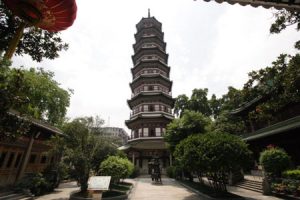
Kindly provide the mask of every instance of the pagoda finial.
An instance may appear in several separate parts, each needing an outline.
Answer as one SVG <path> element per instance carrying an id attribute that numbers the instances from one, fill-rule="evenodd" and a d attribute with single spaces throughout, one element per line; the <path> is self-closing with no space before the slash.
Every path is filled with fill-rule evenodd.
<path id="1" fill-rule="evenodd" d="M 150 9 L 148 7 L 148 18 L 150 18 Z"/>

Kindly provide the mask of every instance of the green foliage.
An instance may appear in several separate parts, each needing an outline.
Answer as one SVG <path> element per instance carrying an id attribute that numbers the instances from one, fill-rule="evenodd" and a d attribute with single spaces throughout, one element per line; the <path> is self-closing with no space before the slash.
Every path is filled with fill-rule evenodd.
<path id="1" fill-rule="evenodd" d="M 112 177 L 112 182 L 114 183 L 119 182 L 120 179 L 124 179 L 129 177 L 133 172 L 134 171 L 134 167 L 133 165 L 128 159 L 119 157 L 117 156 L 111 156 L 109 157 L 101 163 L 99 172 L 101 175 L 110 176 Z"/>
<path id="2" fill-rule="evenodd" d="M 244 124 L 244 123 L 240 117 L 237 117 L 232 115 L 227 111 L 223 111 L 215 120 L 213 124 L 213 129 L 219 132 L 228 133 L 236 135 L 241 135 L 244 133 L 245 133 L 246 128 Z"/>
<path id="3" fill-rule="evenodd" d="M 261 165 L 263 166 L 263 168 L 267 174 L 267 175 L 275 177 L 280 177 L 282 172 L 287 169 L 290 165 L 291 161 L 289 156 L 288 155 L 283 149 L 271 147 L 261 152 L 259 160 Z"/>
<path id="4" fill-rule="evenodd" d="M 95 174 L 99 168 L 99 164 L 106 158 L 110 155 L 114 155 L 117 154 L 117 149 L 112 144 L 99 134 L 100 127 L 104 122 L 103 120 L 97 117 L 96 118 L 90 117 L 86 117 L 82 118 L 77 118 L 70 122 L 65 124 L 63 128 L 65 135 L 61 144 L 62 145 L 61 149 L 64 153 L 63 161 L 69 165 L 72 169 L 71 173 L 74 178 L 80 183 L 82 192 L 87 190 L 87 183 L 89 176 L 93 173 Z"/>
<path id="5" fill-rule="evenodd" d="M 202 89 L 194 89 L 193 91 L 190 99 L 185 95 L 179 95 L 176 99 L 174 107 L 174 113 L 178 116 L 182 117 L 182 114 L 183 116 L 185 110 L 189 110 L 202 113 L 202 114 L 206 116 L 210 116 L 212 113 L 212 111 L 210 107 L 208 97 L 207 99 L 208 89 L 206 88 Z"/>
<path id="6" fill-rule="evenodd" d="M 135 166 L 134 165 L 134 169 L 132 173 L 129 177 L 130 178 L 135 178 L 139 176 L 140 174 L 139 167 Z"/>
<path id="7" fill-rule="evenodd" d="M 293 179 L 298 180 L 300 180 L 300 169 L 296 169 L 294 170 L 288 170 L 283 172 L 282 174 L 283 178 Z"/>
<path id="8" fill-rule="evenodd" d="M 16 188 L 20 190 L 27 189 L 29 189 L 31 193 L 38 196 L 53 191 L 54 188 L 52 182 L 47 180 L 41 173 L 35 173 L 24 177 L 17 183 Z"/>
<path id="9" fill-rule="evenodd" d="M 271 25 L 270 29 L 270 33 L 279 33 L 283 30 L 292 25 L 296 25 L 296 30 L 299 31 L 300 29 L 300 13 L 296 11 L 290 11 L 284 9 L 276 11 L 275 16 L 276 19 L 275 22 Z M 295 45 L 296 48 L 299 49 L 299 43 L 300 41 L 297 41 Z"/>
<path id="10" fill-rule="evenodd" d="M 229 172 L 239 169 L 247 167 L 250 163 L 251 159 L 251 153 L 248 149 L 246 143 L 242 141 L 239 137 L 233 135 L 222 133 L 213 132 L 200 135 L 192 135 L 180 142 L 180 144 L 176 146 L 176 149 L 173 155 L 180 165 L 199 176 L 203 173 L 207 174 L 209 178 L 213 182 L 213 186 L 217 189 L 221 190 L 226 189 L 225 184 L 227 180 L 227 176 Z"/>
<path id="11" fill-rule="evenodd" d="M 58 57 L 58 53 L 63 50 L 68 50 L 68 44 L 64 43 L 60 37 L 58 32 L 50 32 L 35 27 L 25 28 L 23 36 L 17 48 L 16 55 L 21 55 L 28 54 L 32 59 L 36 61 L 41 62 L 43 58 L 54 59 Z M 9 43 L 13 37 L 20 23 L 19 19 L 13 16 L 9 9 L 4 5 L 2 1 L 0 1 L 0 14 L 1 12 L 0 19 L 0 57 L 2 52 L 6 51 Z"/>
<path id="12" fill-rule="evenodd" d="M 189 109 L 193 111 L 199 112 L 208 117 L 211 115 L 211 107 L 210 109 L 208 98 L 207 99 L 208 89 L 206 88 L 202 89 L 194 89 L 191 96 L 189 104 Z"/>
<path id="13" fill-rule="evenodd" d="M 174 119 L 172 122 L 168 124 L 165 135 L 164 136 L 165 141 L 167 142 L 172 153 L 174 151 L 175 147 L 180 141 L 193 134 L 205 133 L 207 130 L 211 122 L 211 119 L 198 112 L 186 110 L 181 118 L 178 119 Z"/>

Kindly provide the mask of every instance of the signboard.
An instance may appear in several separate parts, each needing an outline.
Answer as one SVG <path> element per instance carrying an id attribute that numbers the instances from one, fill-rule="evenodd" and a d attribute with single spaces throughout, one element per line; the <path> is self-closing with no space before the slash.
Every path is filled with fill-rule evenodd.
<path id="1" fill-rule="evenodd" d="M 88 183 L 88 190 L 95 190 L 104 191 L 109 189 L 110 179 L 111 181 L 111 176 L 93 176 L 89 178 Z"/>

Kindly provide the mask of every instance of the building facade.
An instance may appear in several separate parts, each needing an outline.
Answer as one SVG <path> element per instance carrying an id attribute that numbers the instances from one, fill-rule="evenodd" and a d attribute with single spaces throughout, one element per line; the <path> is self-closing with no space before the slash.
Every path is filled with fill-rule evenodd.
<path id="1" fill-rule="evenodd" d="M 170 68 L 168 65 L 168 55 L 166 52 L 166 44 L 164 41 L 164 34 L 162 31 L 162 24 L 149 14 L 147 18 L 142 18 L 136 26 L 137 32 L 135 35 L 135 44 L 133 45 L 134 55 L 132 56 L 133 66 L 131 70 L 133 79 L 130 85 L 132 93 L 131 99 L 127 101 L 131 110 L 130 119 L 125 121 L 126 125 L 131 131 L 131 137 L 127 144 L 121 148 L 127 152 L 128 156 L 140 170 L 140 173 L 145 174 L 149 173 L 148 163 L 154 158 L 158 158 L 163 174 L 166 168 L 171 162 L 170 157 L 163 138 L 167 125 L 173 118 L 172 109 L 174 105 L 174 100 L 171 94 L 172 82 L 170 79 Z"/>
<path id="2" fill-rule="evenodd" d="M 0 187 L 13 185 L 25 175 L 39 172 L 43 172 L 45 168 L 52 164 L 53 165 L 58 161 L 58 157 L 53 155 L 49 153 L 52 148 L 49 143 L 48 143 L 52 136 L 59 135 L 63 135 L 62 131 L 41 121 L 27 117 L 29 125 L 29 129 L 27 134 L 18 138 L 14 140 L 0 140 Z M 22 118 L 16 111 L 8 113 L 18 118 Z"/>
<path id="3" fill-rule="evenodd" d="M 125 145 L 127 143 L 129 135 L 127 133 L 123 128 L 115 127 L 103 127 L 101 133 L 102 131 L 103 136 L 114 138 L 116 138 L 117 142 L 117 144 Z"/>

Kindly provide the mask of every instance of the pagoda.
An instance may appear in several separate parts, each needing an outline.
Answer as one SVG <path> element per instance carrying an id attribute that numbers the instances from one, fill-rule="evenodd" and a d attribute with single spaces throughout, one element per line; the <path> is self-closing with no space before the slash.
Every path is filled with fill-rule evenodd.
<path id="1" fill-rule="evenodd" d="M 174 100 L 171 94 L 172 82 L 169 77 L 170 73 L 170 68 L 168 65 L 168 55 L 166 52 L 166 44 L 164 41 L 164 34 L 162 31 L 162 24 L 152 16 L 148 10 L 148 18 L 142 18 L 136 26 L 137 32 L 135 35 L 135 44 L 133 45 L 134 55 L 132 56 L 133 66 L 131 70 L 133 78 L 130 86 L 132 93 L 131 99 L 127 101 L 131 110 L 130 119 L 125 121 L 126 125 L 131 131 L 131 136 L 127 144 L 122 148 L 127 154 L 134 164 L 139 170 L 141 174 L 146 174 L 150 173 L 149 164 L 153 158 L 159 161 L 162 173 L 166 173 L 166 167 L 171 166 L 172 160 L 166 146 L 163 137 L 167 125 L 174 117 L 172 113 L 172 109 L 174 105 Z"/>

